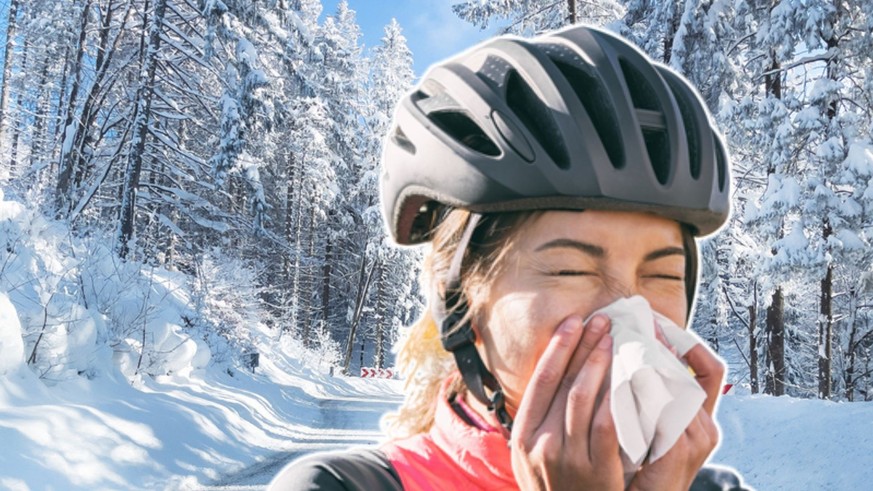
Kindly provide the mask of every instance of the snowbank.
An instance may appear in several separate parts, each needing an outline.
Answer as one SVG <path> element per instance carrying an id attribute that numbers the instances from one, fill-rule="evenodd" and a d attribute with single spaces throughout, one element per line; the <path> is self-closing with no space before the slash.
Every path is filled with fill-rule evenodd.
<path id="1" fill-rule="evenodd" d="M 873 478 L 873 402 L 837 403 L 819 400 L 805 400 L 786 397 L 726 395 L 719 406 L 718 420 L 722 433 L 722 443 L 712 461 L 733 466 L 742 473 L 746 481 L 760 491 L 797 490 L 852 490 L 869 489 Z"/>
<path id="2" fill-rule="evenodd" d="M 8 297 L 4 292 L 0 292 L 0 376 L 20 369 L 24 361 L 23 353 L 24 347 L 21 335 L 21 329 L 18 319 L 17 311 L 10 301 Z"/>
<path id="3" fill-rule="evenodd" d="M 197 283 L 183 274 L 118 260 L 111 248 L 99 241 L 74 238 L 61 224 L 44 219 L 35 209 L 5 198 L 0 190 L 0 465 L 0 489 L 153 489 L 194 487 L 245 467 L 273 453 L 314 441 L 324 416 L 318 401 L 360 393 L 355 380 L 326 377 L 321 358 L 278 331 L 271 331 L 233 302 L 245 295 L 226 277 L 199 292 Z M 245 348 L 258 350 L 261 362 L 256 374 L 241 366 L 239 353 Z M 396 382 L 367 382 L 383 399 L 396 391 Z M 223 337 L 216 334 L 215 323 L 236 326 L 241 335 L 227 328 Z M 373 429 L 362 430 L 363 440 L 374 441 L 378 436 Z M 232 265 L 223 263 L 224 273 L 233 276 Z M 221 261 L 205 258 L 204 263 Z"/>
<path id="4" fill-rule="evenodd" d="M 378 440 L 378 432 L 371 421 L 353 435 L 319 434 L 325 418 L 318 403 L 325 398 L 359 397 L 370 392 L 383 400 L 396 400 L 397 382 L 335 378 L 296 366 L 291 353 L 271 353 L 285 359 L 275 363 L 267 359 L 255 374 L 223 366 L 184 375 L 145 377 L 132 386 L 124 377 L 103 372 L 93 379 L 68 380 L 49 388 L 43 396 L 32 399 L 28 395 L 40 381 L 35 377 L 23 378 L 0 377 L 0 441 L 4 442 L 0 462 L 0 489 L 201 489 L 206 484 L 239 471 L 274 454 L 302 447 L 319 448 L 318 440 L 368 443 Z"/>

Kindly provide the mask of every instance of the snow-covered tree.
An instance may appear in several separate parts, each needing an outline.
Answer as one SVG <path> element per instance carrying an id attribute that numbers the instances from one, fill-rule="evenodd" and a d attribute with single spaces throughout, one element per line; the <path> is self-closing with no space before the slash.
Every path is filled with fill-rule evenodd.
<path id="1" fill-rule="evenodd" d="M 381 368 L 385 362 L 387 349 L 401 325 L 412 320 L 402 308 L 409 302 L 413 305 L 408 310 L 417 309 L 419 300 L 409 287 L 415 284 L 420 255 L 413 249 L 399 250 L 389 242 L 385 234 L 377 192 L 382 142 L 390 129 L 392 112 L 397 100 L 411 87 L 414 79 L 412 54 L 396 20 L 386 26 L 380 43 L 374 50 L 369 79 L 367 103 L 363 108 L 366 126 L 364 153 L 357 183 L 354 187 L 354 212 L 361 224 L 363 241 L 366 245 L 363 257 L 355 276 L 369 280 L 359 281 L 357 287 L 359 291 L 356 304 L 347 310 L 346 322 L 351 326 L 346 341 L 345 371 L 349 369 L 351 350 L 361 318 L 363 304 L 369 300 L 376 308 L 366 319 L 372 322 L 375 365 Z"/>
<path id="2" fill-rule="evenodd" d="M 620 17 L 622 9 L 619 3 L 613 0 L 598 2 L 580 2 L 576 0 L 557 1 L 545 0 L 475 0 L 453 4 L 453 11 L 462 19 L 485 30 L 493 21 L 501 25 L 501 32 L 528 35 L 581 22 L 599 25 L 604 25 Z"/>

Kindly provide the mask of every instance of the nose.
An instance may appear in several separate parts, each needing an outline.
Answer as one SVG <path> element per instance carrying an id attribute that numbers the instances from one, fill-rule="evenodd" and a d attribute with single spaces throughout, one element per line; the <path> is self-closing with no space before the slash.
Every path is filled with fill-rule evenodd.
<path id="1" fill-rule="evenodd" d="M 627 298 L 641 294 L 638 282 L 634 272 L 614 271 L 604 275 L 604 278 L 598 300 L 601 308 L 623 298 Z"/>

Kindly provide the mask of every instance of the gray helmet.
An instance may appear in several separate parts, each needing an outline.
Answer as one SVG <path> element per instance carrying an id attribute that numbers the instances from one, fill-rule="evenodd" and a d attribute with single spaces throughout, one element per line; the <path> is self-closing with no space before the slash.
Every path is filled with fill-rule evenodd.
<path id="1" fill-rule="evenodd" d="M 649 211 L 691 226 L 698 237 L 712 233 L 726 221 L 729 213 L 728 156 L 700 96 L 685 79 L 666 67 L 653 62 L 625 40 L 601 30 L 579 25 L 528 40 L 507 36 L 488 41 L 430 68 L 419 85 L 400 101 L 394 117 L 394 127 L 384 143 L 381 188 L 383 208 L 389 230 L 400 245 L 427 241 L 443 207 L 461 207 L 478 213 L 542 209 L 597 209 Z"/>

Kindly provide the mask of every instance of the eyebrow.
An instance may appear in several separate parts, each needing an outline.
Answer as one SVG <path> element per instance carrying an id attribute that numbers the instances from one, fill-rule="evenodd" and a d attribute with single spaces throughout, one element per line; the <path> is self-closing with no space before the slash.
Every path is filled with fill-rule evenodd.
<path id="1" fill-rule="evenodd" d="M 601 258 L 605 256 L 605 250 L 601 247 L 592 244 L 565 238 L 561 238 L 550 241 L 537 247 L 535 251 L 537 252 L 550 249 L 561 248 L 566 248 L 575 249 L 597 258 Z"/>
<path id="2" fill-rule="evenodd" d="M 537 252 L 550 249 L 561 248 L 567 248 L 574 249 L 596 258 L 602 258 L 606 255 L 606 251 L 601 247 L 588 243 L 570 239 L 562 238 L 550 241 L 537 247 L 535 250 Z M 680 247 L 670 246 L 650 252 L 644 257 L 644 262 L 653 261 L 664 257 L 676 255 L 685 256 L 685 250 Z"/>

